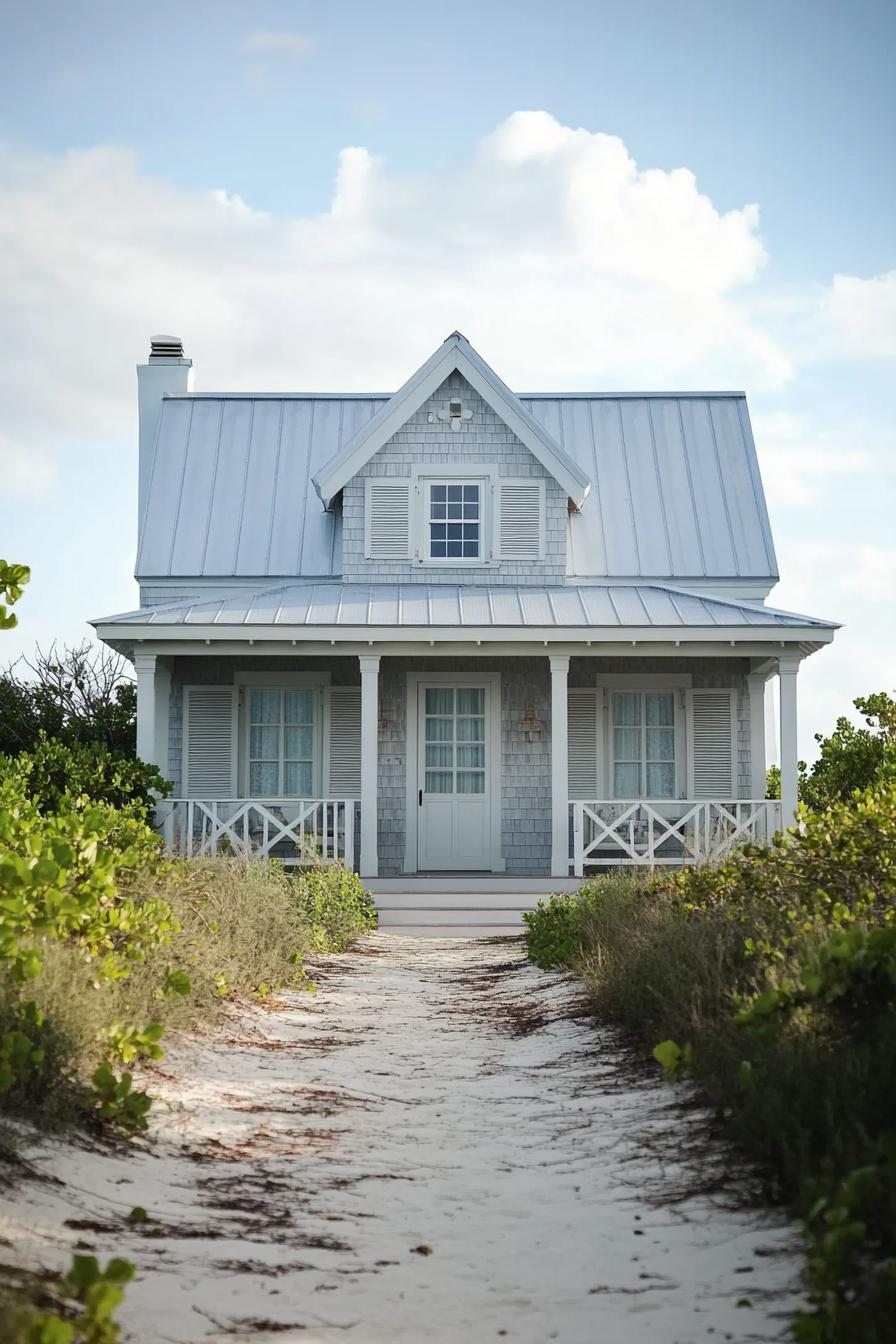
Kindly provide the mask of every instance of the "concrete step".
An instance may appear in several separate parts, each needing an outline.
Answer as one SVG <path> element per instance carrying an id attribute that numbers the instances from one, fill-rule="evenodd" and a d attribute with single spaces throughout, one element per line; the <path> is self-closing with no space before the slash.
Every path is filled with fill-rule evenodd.
<path id="1" fill-rule="evenodd" d="M 432 925 L 434 924 L 390 926 L 381 923 L 380 927 L 388 934 L 399 936 L 413 936 L 425 938 L 438 938 L 442 937 L 461 938 L 519 937 L 522 931 L 522 926 L 501 924 L 491 925 Z"/>
<path id="2" fill-rule="evenodd" d="M 458 907 L 450 908 L 418 905 L 413 908 L 397 909 L 378 907 L 381 927 L 398 927 L 411 924 L 423 926 L 427 925 L 456 926 L 462 925 L 522 927 L 522 910 L 517 908 Z"/>
<path id="3" fill-rule="evenodd" d="M 439 892 L 423 894 L 418 890 L 414 892 L 375 893 L 375 900 L 379 911 L 438 910 L 459 910 L 478 911 L 483 910 L 506 911 L 532 910 L 541 898 L 541 894 L 520 892 Z"/>

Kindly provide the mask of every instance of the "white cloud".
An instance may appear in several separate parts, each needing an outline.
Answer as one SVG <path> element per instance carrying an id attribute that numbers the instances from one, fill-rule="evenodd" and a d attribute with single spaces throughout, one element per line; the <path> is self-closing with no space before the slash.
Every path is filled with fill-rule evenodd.
<path id="1" fill-rule="evenodd" d="M 330 210 L 307 216 L 268 215 L 223 190 L 203 194 L 150 178 L 127 149 L 103 147 L 51 157 L 7 150 L 0 157 L 0 281 L 5 297 L 0 323 L 4 354 L 0 383 L 6 433 L 26 451 L 76 427 L 79 433 L 128 432 L 134 417 L 133 363 L 145 356 L 149 333 L 165 329 L 182 336 L 196 363 L 198 387 L 387 389 L 397 386 L 452 329 L 461 328 L 505 377 L 517 387 L 775 385 L 792 371 L 786 353 L 752 317 L 743 290 L 758 278 L 765 258 L 754 205 L 720 213 L 686 170 L 640 169 L 617 137 L 566 128 L 542 111 L 509 116 L 461 165 L 413 178 L 393 174 L 362 146 L 342 150 Z M 249 40 L 256 51 L 302 35 L 254 33 Z"/>
<path id="2" fill-rule="evenodd" d="M 241 44 L 245 51 L 254 55 L 272 54 L 304 57 L 310 54 L 314 47 L 313 39 L 304 34 L 289 32 L 256 31 L 245 36 Z"/>
<path id="3" fill-rule="evenodd" d="M 847 352 L 861 356 L 896 357 L 896 269 L 886 273 L 866 278 L 848 275 L 835 275 L 824 305 L 824 313 L 832 335 Z"/>
<path id="4" fill-rule="evenodd" d="M 845 481 L 851 484 L 872 472 L 881 470 L 881 457 L 868 446 L 868 428 L 856 426 L 853 430 L 839 428 L 837 432 L 815 429 L 806 416 L 783 412 L 753 415 L 753 425 L 764 485 L 770 502 L 800 507 L 815 506 Z"/>

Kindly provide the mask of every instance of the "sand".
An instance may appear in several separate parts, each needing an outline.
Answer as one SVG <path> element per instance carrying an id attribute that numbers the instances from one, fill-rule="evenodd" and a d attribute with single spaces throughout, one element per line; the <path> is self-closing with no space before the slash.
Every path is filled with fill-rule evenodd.
<path id="1" fill-rule="evenodd" d="M 36 1174 L 0 1197 L 0 1233 L 20 1265 L 61 1268 L 74 1248 L 132 1258 L 139 1268 L 120 1314 L 127 1338 L 144 1343 L 243 1339 L 319 1344 L 349 1339 L 369 1344 L 507 1340 L 522 1344 L 688 1344 L 716 1340 L 769 1340 L 785 1338 L 800 1262 L 794 1231 L 778 1218 L 744 1207 L 745 1183 L 723 1148 L 707 1140 L 707 1123 L 685 1085 L 667 1085 L 635 1059 L 616 1033 L 593 1022 L 574 978 L 539 972 L 524 961 L 519 940 L 422 939 L 375 934 L 346 956 L 317 959 L 318 993 L 284 993 L 275 1008 L 235 1009 L 215 1035 L 175 1037 L 163 1062 L 141 1079 L 157 1097 L 148 1140 L 118 1151 L 27 1136 L 23 1152 Z M 137 1205 L 147 1208 L 148 1221 L 131 1226 L 126 1215 Z"/>

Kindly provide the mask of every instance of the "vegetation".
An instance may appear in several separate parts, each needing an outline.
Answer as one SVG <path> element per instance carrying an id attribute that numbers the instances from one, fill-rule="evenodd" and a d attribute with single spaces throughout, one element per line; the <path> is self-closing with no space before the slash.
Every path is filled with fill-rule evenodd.
<path id="1" fill-rule="evenodd" d="M 18 616 L 8 610 L 8 606 L 14 605 L 22 595 L 24 585 L 30 580 L 30 570 L 26 565 L 10 563 L 0 559 L 0 630 L 15 628 Z"/>
<path id="2" fill-rule="evenodd" d="M 587 882 L 574 896 L 553 897 L 526 918 L 529 955 L 538 965 L 573 965 L 587 976 L 596 1011 L 636 1032 L 669 1076 L 688 1072 L 714 1106 L 728 1133 L 757 1163 L 771 1198 L 787 1200 L 804 1214 L 809 1250 L 807 1277 L 811 1306 L 791 1326 L 798 1344 L 880 1344 L 891 1338 L 896 1293 L 896 782 L 879 769 L 880 783 L 814 812 L 803 811 L 798 829 L 768 851 L 747 850 L 719 867 L 698 867 L 641 879 L 607 876 Z"/>
<path id="3" fill-rule="evenodd" d="M 104 1269 L 94 1256 L 74 1254 L 68 1274 L 53 1282 L 37 1282 L 23 1275 L 0 1299 L 0 1307 L 8 1333 L 3 1337 L 11 1344 L 116 1344 L 120 1337 L 120 1328 L 114 1319 L 114 1313 L 122 1301 L 124 1286 L 134 1277 L 135 1265 L 121 1258 L 111 1258 Z"/>
<path id="4" fill-rule="evenodd" d="M 38 648 L 32 660 L 20 659 L 0 673 L 0 753 L 10 754 L 33 750 L 44 735 L 67 745 L 102 743 L 113 756 L 134 756 L 136 744 L 136 687 L 122 658 L 107 651 L 98 651 L 85 642 L 79 647 L 57 649 L 54 644 L 46 654 Z"/>
<path id="5" fill-rule="evenodd" d="M 817 809 L 848 798 L 854 792 L 896 776 L 896 700 L 883 691 L 855 699 L 853 705 L 865 719 L 865 727 L 860 727 L 844 716 L 838 717 L 834 731 L 830 736 L 814 735 L 819 747 L 819 756 L 809 771 L 804 761 L 799 763 L 799 800 L 810 808 Z M 780 798 L 780 768 L 772 765 L 767 772 L 766 797 Z"/>

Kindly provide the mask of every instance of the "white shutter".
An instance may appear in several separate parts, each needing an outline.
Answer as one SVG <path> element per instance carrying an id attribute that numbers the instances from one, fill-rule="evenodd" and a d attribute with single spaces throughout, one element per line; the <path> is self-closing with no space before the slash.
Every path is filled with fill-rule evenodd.
<path id="1" fill-rule="evenodd" d="M 592 802 L 599 798 L 597 752 L 597 692 L 593 689 L 569 688 L 568 693 L 568 782 L 570 799 Z"/>
<path id="2" fill-rule="evenodd" d="M 727 689 L 702 689 L 688 691 L 689 795 L 694 798 L 710 798 L 722 801 L 733 800 L 737 795 L 736 780 L 736 691 Z"/>
<path id="3" fill-rule="evenodd" d="M 536 561 L 543 558 L 544 482 L 535 480 L 503 480 L 498 483 L 498 554 L 502 560 Z"/>
<path id="4" fill-rule="evenodd" d="M 330 689 L 327 797 L 338 799 L 359 799 L 361 787 L 361 690 L 356 687 Z"/>
<path id="5" fill-rule="evenodd" d="M 184 687 L 184 796 L 211 800 L 236 798 L 237 692 L 235 687 L 194 685 Z"/>
<path id="6" fill-rule="evenodd" d="M 408 559 L 410 546 L 410 481 L 383 478 L 369 480 L 367 485 L 366 556 L 371 559 Z"/>

